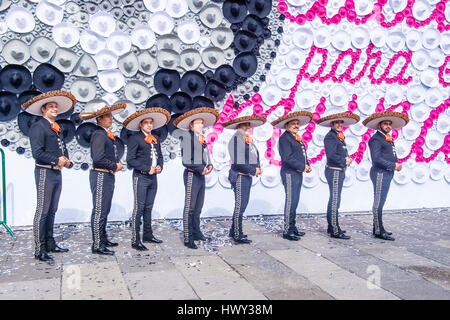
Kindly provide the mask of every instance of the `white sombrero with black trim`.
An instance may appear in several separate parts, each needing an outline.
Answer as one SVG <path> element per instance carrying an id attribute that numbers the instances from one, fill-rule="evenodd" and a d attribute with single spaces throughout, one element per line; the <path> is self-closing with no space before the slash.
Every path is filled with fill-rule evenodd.
<path id="1" fill-rule="evenodd" d="M 219 113 L 215 109 L 206 107 L 201 107 L 189 111 L 180 116 L 174 120 L 173 124 L 178 128 L 183 129 L 189 129 L 190 123 L 197 119 L 203 119 L 205 128 L 214 125 L 218 121 L 219 117 Z"/>
<path id="2" fill-rule="evenodd" d="M 237 126 L 243 123 L 249 123 L 251 128 L 254 128 L 263 125 L 267 120 L 265 117 L 257 115 L 251 115 L 253 116 L 249 116 L 239 117 L 227 122 L 222 124 L 223 127 L 227 129 L 237 129 Z"/>
<path id="3" fill-rule="evenodd" d="M 383 121 L 388 120 L 392 122 L 392 130 L 398 129 L 403 127 L 409 123 L 409 117 L 403 113 L 397 112 L 381 112 L 372 115 L 363 121 L 363 125 L 371 129 L 377 130 L 379 124 Z"/>
<path id="4" fill-rule="evenodd" d="M 359 116 L 353 113 L 345 112 L 341 113 L 338 113 L 327 116 L 320 119 L 316 121 L 317 124 L 323 126 L 327 127 L 331 127 L 331 123 L 334 121 L 344 121 L 343 125 L 345 126 L 349 126 L 355 124 L 359 122 L 360 118 Z"/>
<path id="5" fill-rule="evenodd" d="M 133 131 L 140 131 L 140 123 L 145 119 L 151 118 L 153 121 L 153 126 L 152 130 L 155 130 L 163 126 L 169 122 L 171 117 L 169 112 L 162 108 L 157 107 L 153 108 L 147 108 L 136 112 L 131 115 L 123 122 L 123 126 L 127 129 Z"/>
<path id="6" fill-rule="evenodd" d="M 298 111 L 296 112 L 292 112 L 283 116 L 276 120 L 271 123 L 273 127 L 281 129 L 285 129 L 285 125 L 291 121 L 296 120 L 298 120 L 300 125 L 301 126 L 305 125 L 311 121 L 313 117 L 313 113 L 306 111 Z"/>
<path id="7" fill-rule="evenodd" d="M 50 102 L 55 102 L 58 106 L 58 113 L 61 114 L 66 112 L 73 108 L 77 101 L 74 95 L 69 92 L 57 90 L 58 91 L 52 91 L 41 94 L 31 99 L 26 102 L 21 106 L 23 110 L 31 114 L 38 116 L 42 116 L 41 107 Z"/>

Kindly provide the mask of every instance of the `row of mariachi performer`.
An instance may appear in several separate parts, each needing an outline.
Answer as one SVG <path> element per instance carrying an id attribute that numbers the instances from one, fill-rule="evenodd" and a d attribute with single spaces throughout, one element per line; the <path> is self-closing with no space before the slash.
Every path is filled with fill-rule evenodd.
<path id="1" fill-rule="evenodd" d="M 35 176 L 37 192 L 37 205 L 33 227 L 35 247 L 35 258 L 52 264 L 51 252 L 67 252 L 68 250 L 57 245 L 53 236 L 53 225 L 61 191 L 61 169 L 71 165 L 61 131 L 55 119 L 59 113 L 63 113 L 74 107 L 76 100 L 70 92 L 54 91 L 39 95 L 21 106 L 25 111 L 35 115 L 41 115 L 42 119 L 33 124 L 29 133 L 33 157 L 36 161 Z M 169 122 L 171 116 L 164 108 L 147 108 L 130 115 L 123 123 L 124 128 L 136 132 L 128 138 L 127 163 L 133 170 L 134 209 L 132 215 L 132 247 L 137 250 L 147 250 L 143 243 L 148 242 L 158 243 L 163 242 L 152 235 L 151 214 L 157 189 L 157 176 L 164 170 L 160 142 L 151 132 Z M 81 119 L 87 121 L 96 121 L 98 127 L 91 136 L 90 147 L 93 164 L 89 176 L 93 206 L 91 220 L 93 253 L 111 255 L 115 253 L 108 248 L 119 245 L 107 239 L 106 226 L 114 191 L 115 173 L 123 169 L 118 152 L 116 137 L 109 129 L 112 125 L 114 114 L 122 112 L 126 108 L 126 104 L 118 104 L 111 107 L 105 106 L 97 111 L 79 114 Z M 191 249 L 197 249 L 196 240 L 207 241 L 200 228 L 200 217 L 205 198 L 205 178 L 213 169 L 203 131 L 217 122 L 220 115 L 214 109 L 201 107 L 190 111 L 180 116 L 173 122 L 176 127 L 183 130 L 181 149 L 184 168 L 185 202 L 183 213 L 183 230 L 184 244 Z M 250 135 L 251 129 L 264 124 L 266 120 L 263 116 L 252 115 L 238 118 L 222 124 L 224 128 L 236 130 L 228 145 L 232 163 L 228 177 L 235 195 L 235 203 L 229 236 L 237 243 L 251 243 L 242 227 L 242 218 L 248 204 L 253 176 L 262 175 L 259 153 Z M 305 110 L 287 114 L 271 123 L 274 127 L 285 130 L 279 139 L 279 149 L 282 165 L 280 172 L 285 191 L 284 224 L 283 238 L 296 241 L 305 234 L 296 228 L 296 213 L 304 174 L 312 171 L 307 157 L 306 148 L 298 132 L 300 127 L 310 122 L 313 115 Z M 392 233 L 383 228 L 382 212 L 394 171 L 401 170 L 390 131 L 404 126 L 410 121 L 404 114 L 395 112 L 382 112 L 372 115 L 363 121 L 364 125 L 377 131 L 369 141 L 372 163 L 370 174 L 374 189 L 373 214 L 373 233 L 375 237 L 393 241 Z M 343 129 L 358 122 L 360 117 L 352 113 L 338 113 L 316 120 L 317 124 L 331 128 L 324 139 L 327 160 L 325 174 L 329 187 L 329 199 L 327 209 L 328 232 L 332 238 L 347 239 L 351 238 L 340 228 L 338 214 L 346 169 L 352 161 L 347 150 Z M 140 227 L 143 221 L 143 233 L 141 238 Z"/>

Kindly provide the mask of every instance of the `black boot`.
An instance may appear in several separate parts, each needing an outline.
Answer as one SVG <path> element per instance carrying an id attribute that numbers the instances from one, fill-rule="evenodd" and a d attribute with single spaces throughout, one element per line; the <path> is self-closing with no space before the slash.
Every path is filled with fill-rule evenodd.
<path id="1" fill-rule="evenodd" d="M 109 255 L 114 255 L 115 252 L 105 247 L 101 247 L 97 249 L 92 249 L 92 253 L 94 254 Z"/>
<path id="2" fill-rule="evenodd" d="M 143 239 L 144 244 L 145 243 L 151 243 L 149 242 L 156 243 L 162 243 L 163 241 L 156 238 L 153 235 L 151 236 Z"/>
<path id="3" fill-rule="evenodd" d="M 43 252 L 35 256 L 35 260 L 36 259 L 40 261 L 48 263 L 49 265 L 53 265 L 54 263 L 53 257 L 52 256 L 47 254 L 46 252 Z"/>
<path id="4" fill-rule="evenodd" d="M 189 248 L 192 249 L 198 249 L 197 245 L 193 242 L 195 241 L 188 241 L 190 242 L 185 242 L 184 245 Z"/>
<path id="5" fill-rule="evenodd" d="M 106 240 L 105 245 L 107 247 L 113 247 L 118 246 L 118 243 L 112 242 L 108 240 Z"/>
<path id="6" fill-rule="evenodd" d="M 342 232 L 338 232 L 338 234 L 336 235 L 332 233 L 329 235 L 333 238 L 344 239 L 350 239 L 351 237 L 346 235 Z"/>
<path id="7" fill-rule="evenodd" d="M 299 230 L 294 230 L 294 235 L 300 237 L 305 235 L 305 232 L 297 231 Z"/>
<path id="8" fill-rule="evenodd" d="M 233 238 L 236 243 L 239 244 L 249 244 L 253 241 L 249 239 L 241 236 L 242 237 L 237 238 Z"/>
<path id="9" fill-rule="evenodd" d="M 55 244 L 54 248 L 50 250 L 48 250 L 48 252 L 57 253 L 64 253 L 69 251 L 69 249 L 59 247 L 59 246 Z"/>
<path id="10" fill-rule="evenodd" d="M 149 249 L 147 248 L 143 245 L 144 244 L 138 243 L 136 244 L 132 244 L 132 248 L 137 250 L 140 251 L 146 251 Z"/>
<path id="11" fill-rule="evenodd" d="M 293 241 L 297 241 L 300 240 L 300 237 L 295 235 L 294 232 L 290 232 L 292 233 L 284 234 L 283 233 L 283 238 L 289 240 Z"/>
<path id="12" fill-rule="evenodd" d="M 383 232 L 379 235 L 374 234 L 376 235 L 374 235 L 376 239 L 377 238 L 385 240 L 393 241 L 396 239 L 392 237 L 386 232 Z"/>

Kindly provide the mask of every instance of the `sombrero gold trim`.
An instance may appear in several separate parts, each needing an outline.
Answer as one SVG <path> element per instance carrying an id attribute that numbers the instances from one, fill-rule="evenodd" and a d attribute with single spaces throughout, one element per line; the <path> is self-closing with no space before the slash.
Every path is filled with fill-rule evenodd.
<path id="1" fill-rule="evenodd" d="M 41 107 L 49 102 L 56 102 L 58 105 L 58 113 L 60 114 L 64 113 L 73 108 L 77 101 L 74 95 L 69 92 L 65 91 L 58 90 L 56 91 L 50 91 L 39 95 L 33 98 L 22 104 L 21 108 L 25 111 L 33 115 L 42 116 Z"/>
<path id="2" fill-rule="evenodd" d="M 163 126 L 169 122 L 171 118 L 170 114 L 167 110 L 157 107 L 152 108 L 147 108 L 136 112 L 131 115 L 123 122 L 123 126 L 132 131 L 140 131 L 140 124 L 144 119 L 151 118 L 153 119 L 153 126 L 152 130 L 155 130 Z"/>
<path id="3" fill-rule="evenodd" d="M 251 128 L 257 127 L 264 124 L 267 120 L 265 117 L 257 115 L 251 115 L 253 116 L 249 116 L 239 117 L 227 122 L 222 124 L 223 127 L 229 129 L 236 129 L 239 124 L 248 122 L 249 123 L 250 123 Z"/>
<path id="4" fill-rule="evenodd" d="M 397 129 L 401 128 L 405 126 L 409 123 L 409 119 L 410 120 L 408 116 L 402 113 L 398 112 L 381 112 L 372 115 L 367 118 L 363 121 L 363 125 L 371 129 L 377 130 L 378 128 L 378 124 L 384 120 L 388 120 L 392 121 L 392 129 Z"/>
<path id="5" fill-rule="evenodd" d="M 335 121 L 340 120 L 344 121 L 344 126 L 347 126 L 355 124 L 359 122 L 360 118 L 359 116 L 353 113 L 343 112 L 344 113 L 339 113 L 330 115 L 320 119 L 316 121 L 316 123 L 322 126 L 329 127 L 331 127 L 331 122 Z"/>
<path id="6" fill-rule="evenodd" d="M 111 106 L 113 107 L 109 107 L 106 105 L 101 109 L 97 111 L 93 112 L 84 112 L 79 114 L 79 118 L 84 121 L 89 120 L 96 118 L 97 118 L 108 113 L 112 113 L 112 115 L 124 111 L 119 109 L 123 109 L 127 108 L 125 103 L 120 103 L 118 104 Z"/>
<path id="7" fill-rule="evenodd" d="M 173 124 L 178 128 L 183 129 L 188 129 L 191 122 L 196 119 L 200 118 L 204 120 L 204 127 L 208 127 L 214 125 L 219 119 L 219 113 L 215 109 L 206 107 L 201 107 L 189 111 L 180 116 L 174 120 Z"/>
<path id="8" fill-rule="evenodd" d="M 293 112 L 285 115 L 276 120 L 271 123 L 273 127 L 281 129 L 285 129 L 285 125 L 289 122 L 294 120 L 298 120 L 300 122 L 300 126 L 302 126 L 308 123 L 312 120 L 313 116 L 313 113 L 306 111 L 296 111 L 298 112 Z"/>

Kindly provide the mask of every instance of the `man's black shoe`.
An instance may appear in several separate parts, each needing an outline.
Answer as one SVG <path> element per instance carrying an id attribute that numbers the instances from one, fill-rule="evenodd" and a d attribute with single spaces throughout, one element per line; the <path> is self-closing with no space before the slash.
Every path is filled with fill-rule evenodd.
<path id="1" fill-rule="evenodd" d="M 137 250 L 140 251 L 146 251 L 149 249 L 142 244 L 140 243 L 137 244 L 132 244 L 132 248 Z"/>

